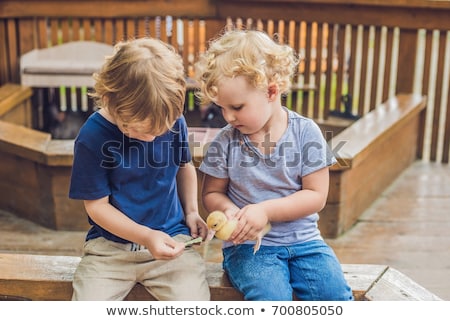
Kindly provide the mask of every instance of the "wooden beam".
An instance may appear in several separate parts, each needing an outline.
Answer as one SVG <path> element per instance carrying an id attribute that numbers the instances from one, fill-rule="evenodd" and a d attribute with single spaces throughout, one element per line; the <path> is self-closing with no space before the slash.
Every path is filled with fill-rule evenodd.
<path id="1" fill-rule="evenodd" d="M 188 18 L 195 17 L 212 17 L 216 15 L 215 8 L 209 0 L 176 0 L 168 1 L 162 0 L 140 1 L 103 1 L 99 0 L 93 1 L 65 1 L 63 5 L 55 1 L 34 1 L 27 0 L 23 1 L 0 1 L 0 18 L 11 17 L 86 17 L 94 18 L 99 16 L 100 9 L 102 18 L 111 17 L 130 17 L 153 16 L 165 16 L 169 15 Z"/>
<path id="2" fill-rule="evenodd" d="M 333 23 L 346 24 L 351 21 L 353 25 L 359 24 L 366 25 L 382 25 L 390 27 L 397 27 L 417 30 L 419 28 L 450 30 L 450 19 L 448 19 L 448 13 L 450 9 L 450 2 L 426 1 L 416 1 L 410 4 L 405 1 L 401 2 L 373 1 L 311 1 L 285 0 L 279 1 L 267 0 L 263 1 L 253 0 L 216 0 L 218 18 L 237 17 L 249 17 L 265 19 L 303 20 L 307 22 Z"/>

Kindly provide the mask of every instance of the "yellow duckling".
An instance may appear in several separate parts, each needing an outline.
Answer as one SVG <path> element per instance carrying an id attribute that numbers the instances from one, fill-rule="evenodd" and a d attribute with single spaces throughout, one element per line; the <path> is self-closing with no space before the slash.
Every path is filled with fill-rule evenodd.
<path id="1" fill-rule="evenodd" d="M 237 225 L 238 221 L 235 219 L 228 220 L 225 214 L 221 211 L 213 211 L 208 215 L 206 223 L 209 229 L 213 233 L 209 237 L 211 240 L 214 236 L 222 240 L 228 240 L 235 229 Z M 271 228 L 270 222 L 268 223 L 258 236 L 254 248 L 254 254 L 259 250 L 263 236 L 269 232 Z"/>

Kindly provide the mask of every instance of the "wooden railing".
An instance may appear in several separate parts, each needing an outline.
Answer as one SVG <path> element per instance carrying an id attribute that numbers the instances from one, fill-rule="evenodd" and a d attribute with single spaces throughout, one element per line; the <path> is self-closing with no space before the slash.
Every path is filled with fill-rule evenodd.
<path id="1" fill-rule="evenodd" d="M 93 40 L 113 44 L 120 40 L 144 36 L 158 37 L 174 45 L 183 57 L 188 75 L 193 76 L 193 66 L 199 54 L 205 50 L 209 40 L 228 27 L 257 28 L 277 36 L 279 40 L 291 44 L 303 58 L 295 79 L 296 88 L 286 99 L 286 104 L 303 114 L 319 120 L 331 120 L 336 114 L 340 117 L 362 116 L 387 99 L 398 93 L 420 93 L 428 96 L 426 116 L 423 120 L 417 156 L 427 160 L 449 163 L 450 131 L 450 93 L 449 88 L 450 62 L 450 1 L 404 0 L 377 1 L 359 0 L 340 1 L 336 0 L 189 0 L 92 1 L 80 0 L 57 1 L 19 0 L 5 0 L 0 3 L 0 85 L 9 82 L 20 83 L 19 60 L 21 55 L 35 48 L 42 48 L 73 40 Z"/>

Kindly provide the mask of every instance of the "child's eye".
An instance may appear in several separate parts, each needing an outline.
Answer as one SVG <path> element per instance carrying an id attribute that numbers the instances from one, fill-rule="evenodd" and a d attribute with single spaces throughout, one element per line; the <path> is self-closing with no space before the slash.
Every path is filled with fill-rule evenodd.
<path id="1" fill-rule="evenodd" d="M 243 108 L 243 105 L 239 105 L 241 106 L 233 106 L 231 107 L 235 110 L 239 110 Z"/>
<path id="2" fill-rule="evenodd" d="M 217 105 L 216 103 L 211 103 L 213 104 L 209 107 L 214 108 L 223 109 L 222 106 Z"/>

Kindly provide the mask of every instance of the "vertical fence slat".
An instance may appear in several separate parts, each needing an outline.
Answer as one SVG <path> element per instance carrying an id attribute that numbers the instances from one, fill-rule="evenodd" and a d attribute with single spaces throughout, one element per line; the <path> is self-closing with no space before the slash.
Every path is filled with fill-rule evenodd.
<path id="1" fill-rule="evenodd" d="M 136 29 L 136 22 L 134 18 L 127 18 L 126 21 L 126 35 L 125 40 L 129 40 L 135 38 L 137 34 Z"/>
<path id="2" fill-rule="evenodd" d="M 447 92 L 447 106 L 445 116 L 446 117 L 445 122 L 444 129 L 443 146 L 442 159 L 442 163 L 447 164 L 449 163 L 450 143 L 450 93 L 450 89 L 448 89 Z M 450 67 L 449 70 L 449 77 L 450 79 Z M 450 52 L 447 54 L 450 55 Z"/>
<path id="3" fill-rule="evenodd" d="M 207 47 L 206 40 L 207 42 L 206 35 L 206 27 L 205 22 L 206 21 L 203 20 L 199 21 L 199 40 L 198 55 L 203 54 L 206 50 L 206 45 Z M 198 58 L 197 56 L 196 58 Z"/>
<path id="4" fill-rule="evenodd" d="M 103 38 L 104 40 L 102 41 L 108 44 L 113 44 L 114 40 L 113 38 L 114 32 L 114 24 L 113 19 L 107 18 L 109 19 L 105 19 L 103 26 L 102 32 Z"/>
<path id="5" fill-rule="evenodd" d="M 205 29 L 206 33 L 205 34 L 206 42 L 206 46 L 208 46 L 208 41 L 211 39 L 215 39 L 218 35 L 224 31 L 225 27 L 225 22 L 216 20 L 206 19 L 205 22 Z M 257 23 L 256 26 L 254 27 L 257 27 Z"/>
<path id="6" fill-rule="evenodd" d="M 147 21 L 145 17 L 139 17 L 137 20 L 137 37 L 146 37 L 150 36 L 148 34 Z"/>
<path id="7" fill-rule="evenodd" d="M 433 125 L 432 130 L 431 140 L 430 159 L 432 161 L 436 161 L 439 148 L 438 144 L 439 138 L 438 136 L 439 134 L 440 114 L 441 110 L 442 87 L 443 79 L 443 72 L 441 72 L 436 74 L 436 79 L 434 99 L 433 121 L 432 122 Z M 446 33 L 440 31 L 438 44 L 439 48 L 438 51 L 438 55 L 437 70 L 444 70 L 444 62 L 446 43 Z"/>
<path id="8" fill-rule="evenodd" d="M 366 89 L 367 81 L 366 83 L 367 77 L 367 65 L 368 61 L 369 41 L 369 27 L 365 26 L 362 26 L 362 41 L 361 45 L 362 49 L 361 56 L 360 81 L 359 93 L 358 98 L 358 115 L 364 115 L 366 111 L 365 108 Z"/>
<path id="9" fill-rule="evenodd" d="M 9 73 L 10 66 L 8 62 L 9 62 L 9 58 L 7 44 L 9 39 L 7 37 L 6 26 L 7 20 L 2 20 L 4 21 L 0 21 L 0 39 L 5 39 L 5 41 L 0 42 L 0 81 L 2 84 L 8 82 L 8 81 L 11 77 Z"/>
<path id="10" fill-rule="evenodd" d="M 327 119 L 330 111 L 331 101 L 331 91 L 333 71 L 333 59 L 334 37 L 334 24 L 327 24 L 327 44 L 326 51 L 327 53 L 325 69 L 325 97 L 324 114 L 324 118 Z"/>
<path id="11" fill-rule="evenodd" d="M 37 44 L 37 48 L 44 48 L 48 47 L 48 42 L 49 44 L 48 37 L 48 30 L 47 19 L 45 18 L 36 18 L 36 26 Z"/>
<path id="12" fill-rule="evenodd" d="M 298 29 L 296 26 L 296 21 L 292 20 L 291 19 L 288 23 L 287 34 L 287 38 L 286 36 L 287 41 L 286 43 L 294 49 L 297 55 L 299 51 L 298 38 L 299 40 Z M 296 107 L 296 102 L 294 102 L 292 98 L 296 96 L 296 92 L 293 91 L 288 93 L 286 97 L 286 101 L 285 105 L 289 108 L 293 110 L 296 110 L 297 106 Z M 297 74 L 293 76 L 292 83 L 293 85 L 298 83 L 298 76 Z M 256 24 L 255 28 L 259 27 Z"/>
<path id="13" fill-rule="evenodd" d="M 154 20 L 152 17 L 146 17 L 146 33 L 148 37 L 153 37 L 155 33 L 155 29 Z"/>
<path id="14" fill-rule="evenodd" d="M 314 107 L 315 105 L 313 117 L 316 119 L 323 119 L 323 111 L 321 107 L 321 98 L 322 76 L 323 42 L 323 24 L 318 22 L 317 27 L 316 53 L 315 60 L 315 68 L 314 73 L 316 90 L 314 92 Z"/>
<path id="15" fill-rule="evenodd" d="M 432 38 L 432 31 L 429 30 L 424 33 L 425 40 L 424 59 L 423 67 L 424 66 L 423 70 L 422 81 L 422 93 L 428 93 L 429 89 L 429 83 L 431 59 Z M 424 149 L 426 142 L 426 117 L 422 117 L 421 121 L 422 123 L 423 130 L 420 135 L 418 141 L 418 154 L 421 159 L 423 157 Z"/>
<path id="16" fill-rule="evenodd" d="M 92 35 L 91 26 L 91 20 L 88 18 L 84 18 L 86 19 L 82 19 L 83 31 L 84 36 L 84 40 L 89 41 L 93 39 Z"/>
<path id="17" fill-rule="evenodd" d="M 173 25 L 173 44 L 179 54 L 182 56 L 184 64 L 186 67 L 187 58 L 184 54 L 184 32 L 184 23 L 183 19 L 179 18 L 178 18 L 174 20 Z"/>
<path id="18" fill-rule="evenodd" d="M 371 83 L 370 98 L 370 102 L 369 109 L 372 110 L 376 108 L 377 104 L 377 93 L 379 70 L 380 59 L 381 37 L 381 27 L 374 27 L 374 40 L 373 53 L 372 76 Z"/>
<path id="19" fill-rule="evenodd" d="M 112 44 L 115 44 L 125 39 L 126 38 L 125 35 L 126 33 L 125 28 L 125 24 L 124 19 L 120 18 L 117 18 L 115 22 L 115 26 L 114 43 Z"/>
<path id="20" fill-rule="evenodd" d="M 19 40 L 19 46 L 20 54 L 22 54 L 34 49 L 37 44 L 35 37 L 36 36 L 34 30 L 34 19 L 32 18 L 25 18 L 27 19 L 22 19 L 20 20 L 18 25 L 20 34 L 22 35 Z"/>
<path id="21" fill-rule="evenodd" d="M 277 31 L 278 37 L 278 42 L 282 44 L 283 44 L 287 43 L 286 39 L 285 26 L 285 21 L 283 20 L 279 20 L 278 23 L 278 27 Z M 248 25 L 247 28 L 248 29 L 249 29 Z M 247 20 L 248 22 L 248 19 Z"/>
<path id="22" fill-rule="evenodd" d="M 14 19 L 9 19 L 7 25 L 7 36 L 9 40 L 9 44 L 8 49 L 9 54 L 8 54 L 11 64 L 10 63 L 11 68 L 9 70 L 12 83 L 13 82 L 18 82 L 20 78 L 19 61 L 18 57 L 22 54 L 26 52 L 21 50 L 19 46 L 20 39 L 17 39 L 16 34 L 22 31 L 19 27 L 18 23 L 16 23 Z"/>
<path id="23" fill-rule="evenodd" d="M 337 32 L 337 63 L 336 78 L 335 103 L 333 107 L 336 111 L 341 111 L 341 100 L 343 92 L 343 86 L 345 67 L 347 63 L 345 55 L 346 37 L 345 27 L 339 24 Z"/>
<path id="24" fill-rule="evenodd" d="M 383 88 L 382 97 L 382 101 L 386 101 L 388 99 L 389 95 L 390 81 L 392 58 L 393 49 L 394 33 L 394 29 L 390 28 L 387 28 L 386 35 L 386 48 L 384 72 L 383 82 L 382 84 Z"/>
<path id="25" fill-rule="evenodd" d="M 73 18 L 72 21 L 72 41 L 79 41 L 81 37 L 80 34 L 80 20 L 77 18 Z"/>
<path id="26" fill-rule="evenodd" d="M 177 51 L 179 48 L 179 44 L 178 44 L 180 36 L 183 34 L 181 33 L 180 35 L 178 28 L 178 26 L 180 19 L 176 17 L 172 17 L 172 34 L 170 43 Z"/>
<path id="27" fill-rule="evenodd" d="M 103 20 L 98 18 L 95 18 L 93 22 L 93 29 L 94 33 L 93 38 L 94 40 L 100 42 L 104 42 L 103 35 Z"/>
<path id="28" fill-rule="evenodd" d="M 171 45 L 173 45 L 173 20 L 172 16 L 166 16 L 165 19 L 165 28 L 166 42 L 170 44 Z"/>
<path id="29" fill-rule="evenodd" d="M 355 107 L 354 91 L 355 93 L 355 78 L 357 77 L 356 72 L 357 51 L 358 37 L 358 27 L 356 26 L 350 26 L 351 31 L 350 32 L 350 38 L 351 36 L 350 43 L 350 51 L 348 75 L 348 93 L 351 97 L 352 101 L 352 113 L 354 113 L 353 108 L 354 105 Z"/>
<path id="30" fill-rule="evenodd" d="M 300 58 L 297 70 L 297 85 L 300 86 L 304 85 L 305 79 L 304 81 L 305 66 L 307 57 L 306 54 L 306 39 L 305 41 L 306 35 L 306 23 L 303 21 L 298 21 L 298 35 L 297 40 L 298 44 L 297 48 Z M 306 111 L 304 107 L 302 96 L 299 93 L 299 91 L 295 91 L 291 98 L 293 107 L 294 106 L 293 110 L 303 115 Z"/>
<path id="31" fill-rule="evenodd" d="M 200 51 L 201 40 L 200 39 L 201 30 L 200 25 L 200 19 L 195 19 L 193 20 L 194 32 L 194 46 L 193 61 L 193 65 L 197 59 L 197 56 Z"/>
<path id="32" fill-rule="evenodd" d="M 398 64 L 397 73 L 397 77 L 396 84 L 397 92 L 412 92 L 413 88 L 414 77 L 410 75 L 412 74 L 411 70 L 414 66 L 416 57 L 417 41 L 417 30 L 400 29 L 399 48 Z"/>
<path id="33" fill-rule="evenodd" d="M 71 41 L 71 33 L 69 20 L 66 18 L 60 20 L 60 27 L 62 38 L 62 43 L 65 43 Z M 58 44 L 60 44 L 60 39 L 58 39 Z"/>
<path id="34" fill-rule="evenodd" d="M 311 74 L 312 48 L 311 44 L 312 40 L 312 23 L 305 23 L 305 53 L 304 78 L 304 84 L 309 85 L 311 81 Z M 309 110 L 309 91 L 305 90 L 307 91 L 302 91 L 298 92 L 298 95 L 301 95 L 302 101 L 302 108 L 304 115 L 312 116 Z"/>
<path id="35" fill-rule="evenodd" d="M 272 38 L 274 33 L 275 32 L 274 27 L 274 23 L 272 19 L 269 19 L 267 22 L 266 31 Z"/>
<path id="36" fill-rule="evenodd" d="M 83 95 L 83 89 L 85 88 L 78 88 L 74 87 L 72 88 L 71 89 L 71 102 L 72 110 L 76 111 L 81 112 L 81 111 L 83 107 L 82 103 L 83 103 L 82 97 Z M 81 24 L 80 19 L 76 18 L 72 18 L 71 21 L 72 22 L 71 27 L 72 34 L 71 41 L 78 41 L 82 38 L 81 31 Z"/>

